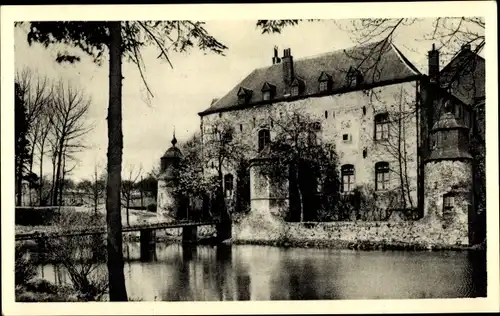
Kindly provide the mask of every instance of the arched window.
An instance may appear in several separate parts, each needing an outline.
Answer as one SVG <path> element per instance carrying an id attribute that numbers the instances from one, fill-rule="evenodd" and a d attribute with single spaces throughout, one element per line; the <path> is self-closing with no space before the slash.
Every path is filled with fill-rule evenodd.
<path id="1" fill-rule="evenodd" d="M 389 187 L 389 163 L 385 162 L 377 162 L 375 165 L 375 190 L 387 190 Z"/>
<path id="2" fill-rule="evenodd" d="M 375 140 L 381 140 L 388 139 L 389 137 L 389 117 L 388 113 L 380 113 L 375 116 Z"/>
<path id="3" fill-rule="evenodd" d="M 350 164 L 346 164 L 341 167 L 342 183 L 342 192 L 347 193 L 351 192 L 354 190 L 355 182 L 355 171 L 354 166 Z"/>
<path id="4" fill-rule="evenodd" d="M 325 111 L 325 119 L 329 118 L 328 117 L 328 111 Z"/>
<path id="5" fill-rule="evenodd" d="M 259 152 L 263 150 L 264 149 L 266 145 L 270 143 L 270 133 L 268 129 L 261 129 L 258 133 L 258 148 Z"/>
<path id="6" fill-rule="evenodd" d="M 224 177 L 224 184 L 225 196 L 227 197 L 231 197 L 233 193 L 233 180 L 234 178 L 232 174 L 226 174 Z"/>

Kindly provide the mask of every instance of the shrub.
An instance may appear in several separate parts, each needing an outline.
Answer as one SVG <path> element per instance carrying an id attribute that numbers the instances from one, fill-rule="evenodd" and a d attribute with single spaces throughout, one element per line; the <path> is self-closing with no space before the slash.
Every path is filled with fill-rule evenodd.
<path id="1" fill-rule="evenodd" d="M 35 279 L 33 280 L 32 280 L 26 284 L 26 290 L 33 292 L 37 292 L 51 294 L 58 294 L 59 290 L 58 286 L 44 279 Z"/>
<path id="2" fill-rule="evenodd" d="M 108 287 L 108 280 L 105 266 L 100 264 L 106 260 L 106 252 L 104 238 L 100 235 L 88 235 L 84 236 L 71 236 L 48 240 L 48 252 L 50 259 L 62 264 L 68 273 L 74 290 L 78 293 L 78 299 L 84 301 L 90 301 L 99 300 L 107 293 Z M 104 221 L 103 214 L 94 214 L 75 212 L 61 217 L 55 222 L 56 229 L 64 230 L 70 227 L 86 227 L 98 225 L 102 225 Z"/>
<path id="3" fill-rule="evenodd" d="M 50 206 L 48 207 L 15 207 L 15 225 L 36 226 L 49 225 L 55 220 L 59 214 L 59 209 L 56 205 L 55 207 Z"/>
<path id="4" fill-rule="evenodd" d="M 36 268 L 33 262 L 29 259 L 29 254 L 25 248 L 19 245 L 16 245 L 15 252 L 15 285 L 24 285 L 33 279 L 36 275 Z"/>

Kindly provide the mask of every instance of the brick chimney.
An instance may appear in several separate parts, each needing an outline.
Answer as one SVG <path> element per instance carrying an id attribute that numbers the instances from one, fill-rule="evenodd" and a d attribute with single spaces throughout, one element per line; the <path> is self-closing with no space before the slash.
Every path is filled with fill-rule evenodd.
<path id="1" fill-rule="evenodd" d="M 432 50 L 428 52 L 428 74 L 431 80 L 437 82 L 439 79 L 439 51 L 435 49 L 435 44 L 432 45 Z"/>
<path id="2" fill-rule="evenodd" d="M 284 82 L 288 85 L 290 85 L 293 80 L 294 76 L 293 65 L 293 57 L 292 57 L 290 48 L 286 48 L 288 49 L 284 49 L 282 60 L 283 70 L 283 78 Z"/>
<path id="3" fill-rule="evenodd" d="M 278 64 L 282 61 L 281 60 L 278 56 L 278 48 L 276 45 L 274 48 L 274 55 L 272 59 L 272 63 L 273 65 Z"/>

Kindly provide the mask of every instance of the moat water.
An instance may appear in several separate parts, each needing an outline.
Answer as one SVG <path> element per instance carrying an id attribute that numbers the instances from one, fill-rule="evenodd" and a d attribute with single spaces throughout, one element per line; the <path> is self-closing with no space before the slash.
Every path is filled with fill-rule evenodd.
<path id="1" fill-rule="evenodd" d="M 184 246 L 177 244 L 157 244 L 154 252 L 147 258 L 141 256 L 139 243 L 130 242 L 124 245 L 126 287 L 129 297 L 146 301 L 220 301 L 245 300 L 383 299 L 460 298 L 486 296 L 485 252 L 464 251 L 420 252 L 406 251 L 366 251 L 319 249 L 285 248 L 247 245 L 219 246 Z M 71 283 L 65 270 L 55 264 L 39 266 L 39 276 L 56 283 Z"/>

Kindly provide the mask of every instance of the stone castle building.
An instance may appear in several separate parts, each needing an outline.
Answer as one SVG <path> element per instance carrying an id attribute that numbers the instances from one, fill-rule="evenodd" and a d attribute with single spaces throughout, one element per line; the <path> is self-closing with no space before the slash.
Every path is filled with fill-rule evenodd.
<path id="1" fill-rule="evenodd" d="M 356 187 L 366 186 L 378 194 L 380 207 L 401 209 L 401 205 L 391 205 L 389 193 L 403 188 L 406 208 L 417 210 L 421 219 L 432 217 L 465 232 L 459 243 L 469 243 L 469 225 L 480 209 L 479 197 L 474 192 L 484 191 L 484 184 L 479 177 L 480 159 L 484 159 L 484 59 L 471 51 L 470 46 L 465 46 L 450 63 L 440 70 L 439 53 L 433 46 L 428 55 L 429 74 L 422 74 L 393 44 L 383 41 L 294 60 L 290 49 L 285 49 L 280 58 L 275 47 L 271 65 L 253 71 L 222 98 L 214 100 L 208 109 L 200 113 L 202 137 L 205 147 L 216 134 L 221 122 L 231 125 L 231 138 L 247 147 L 246 158 L 252 162 L 250 169 L 250 189 L 251 212 L 279 214 L 287 210 L 291 196 L 286 190 L 272 191 L 273 184 L 257 173 L 259 157 L 276 134 L 272 119 L 283 117 L 292 112 L 306 113 L 317 122 L 317 141 L 333 143 L 337 155 L 342 194 L 351 194 Z M 233 165 L 224 165 L 223 178 L 225 196 L 230 199 L 236 196 L 234 192 L 238 185 L 238 175 Z M 477 143 L 483 155 L 471 152 L 472 142 Z"/>

